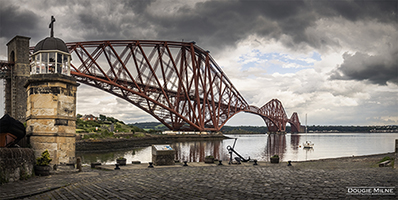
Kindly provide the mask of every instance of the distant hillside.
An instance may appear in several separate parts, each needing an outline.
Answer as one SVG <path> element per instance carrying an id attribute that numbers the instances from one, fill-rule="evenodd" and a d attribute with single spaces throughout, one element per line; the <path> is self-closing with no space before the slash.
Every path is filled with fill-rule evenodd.
<path id="1" fill-rule="evenodd" d="M 258 133 L 266 133 L 268 132 L 268 128 L 265 126 L 223 126 L 221 130 L 224 134 L 229 134 L 227 133 L 234 134 L 241 134 Z M 289 128 L 290 130 L 290 127 Z"/>
<path id="2" fill-rule="evenodd" d="M 261 127 L 251 126 L 225 126 L 220 130 L 224 133 L 266 133 L 267 131 L 267 127 L 265 126 Z M 168 130 L 168 128 L 162 124 L 158 122 L 144 122 L 140 123 L 128 124 L 129 125 L 135 126 L 141 128 L 145 130 L 151 130 L 149 129 L 156 130 L 162 130 L 160 131 Z M 289 129 L 290 131 L 290 126 Z"/>
<path id="3" fill-rule="evenodd" d="M 360 133 L 377 132 L 398 132 L 398 127 L 397 125 L 377 126 L 321 126 L 317 125 L 319 126 L 312 125 L 314 126 L 308 126 L 307 128 L 308 132 L 356 132 Z"/>
<path id="4" fill-rule="evenodd" d="M 100 115 L 98 119 L 98 120 L 89 121 L 85 121 L 81 119 L 79 119 L 83 116 L 79 114 L 77 115 L 76 128 L 76 133 L 100 133 L 107 134 L 113 132 L 145 132 L 143 129 L 132 125 L 125 125 L 125 123 L 124 122 L 119 120 L 112 117 L 107 117 L 104 115 Z"/>
<path id="5" fill-rule="evenodd" d="M 265 126 L 223 126 L 221 130 L 224 134 L 241 134 L 260 133 L 267 133 L 268 131 L 267 127 Z M 168 130 L 168 128 L 159 122 L 144 122 L 140 123 L 128 124 L 129 125 L 137 127 L 146 130 L 146 131 L 151 130 L 159 130 L 161 131 Z M 290 132 L 290 126 L 287 127 L 287 132 Z"/>
<path id="6" fill-rule="evenodd" d="M 307 127 L 308 132 L 358 132 L 362 133 L 373 132 L 398 132 L 398 125 L 382 126 L 318 126 L 313 125 Z M 223 126 L 221 130 L 224 134 L 233 133 L 267 133 L 268 131 L 267 126 Z M 159 131 L 169 130 L 164 125 L 158 122 L 145 122 L 141 123 L 128 124 L 128 125 L 137 127 L 146 130 L 146 131 L 151 130 L 161 130 Z M 286 132 L 291 132 L 291 127 L 286 125 Z"/>
<path id="7" fill-rule="evenodd" d="M 133 126 L 146 130 L 158 130 L 162 131 L 167 130 L 169 129 L 161 123 L 159 122 L 140 122 L 142 123 L 127 124 Z"/>

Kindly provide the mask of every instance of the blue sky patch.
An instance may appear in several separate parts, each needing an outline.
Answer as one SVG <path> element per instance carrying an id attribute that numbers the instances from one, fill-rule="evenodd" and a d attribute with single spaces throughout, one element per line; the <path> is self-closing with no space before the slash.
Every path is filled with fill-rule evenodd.
<path id="1" fill-rule="evenodd" d="M 242 71 L 247 70 L 250 68 L 260 68 L 266 70 L 268 74 L 272 74 L 277 72 L 281 74 L 291 73 L 295 73 L 303 69 L 311 68 L 316 61 L 321 61 L 321 55 L 317 52 L 313 52 L 312 57 L 303 57 L 305 56 L 298 57 L 294 57 L 288 54 L 276 53 L 262 53 L 257 49 L 253 49 L 250 53 L 243 55 L 239 57 L 239 62 L 243 64 L 241 70 Z"/>

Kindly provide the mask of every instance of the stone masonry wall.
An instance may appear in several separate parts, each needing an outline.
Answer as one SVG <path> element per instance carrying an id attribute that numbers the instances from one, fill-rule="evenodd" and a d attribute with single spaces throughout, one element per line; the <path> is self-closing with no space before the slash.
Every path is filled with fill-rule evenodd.
<path id="1" fill-rule="evenodd" d="M 75 162 L 75 146 L 76 110 L 76 93 L 77 85 L 75 80 L 71 77 L 59 74 L 41 74 L 37 75 L 31 75 L 26 86 L 26 91 L 28 95 L 26 116 L 27 120 L 27 132 L 30 143 L 35 152 L 37 158 L 43 151 L 48 150 L 52 159 L 51 165 L 67 164 Z"/>
<path id="2" fill-rule="evenodd" d="M 27 178 L 33 176 L 33 170 L 35 163 L 35 158 L 33 150 L 29 148 L 0 148 L 0 185 L 7 182 L 14 181 Z"/>
<path id="3" fill-rule="evenodd" d="M 8 49 L 8 62 L 14 62 L 14 65 L 11 69 L 11 76 L 6 82 L 6 90 L 5 113 L 7 113 L 12 117 L 18 120 L 22 123 L 26 121 L 26 102 L 27 96 L 25 90 L 24 85 L 28 78 L 30 74 L 29 51 L 29 42 L 30 38 L 21 36 L 16 36 L 11 40 L 7 43 Z"/>

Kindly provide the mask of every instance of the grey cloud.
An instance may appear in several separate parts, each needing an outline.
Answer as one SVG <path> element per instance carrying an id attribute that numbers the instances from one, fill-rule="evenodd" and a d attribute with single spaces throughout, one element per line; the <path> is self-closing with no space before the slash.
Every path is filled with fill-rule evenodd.
<path id="1" fill-rule="evenodd" d="M 376 19 L 381 22 L 396 22 L 397 9 L 398 1 L 390 0 L 370 0 L 366 1 L 362 0 L 354 0 L 352 1 L 348 0 L 344 1 L 312 1 L 312 4 L 316 6 L 319 13 L 323 16 L 328 16 L 326 17 L 335 16 L 340 16 L 348 20 L 354 21 L 361 20 Z"/>
<path id="2" fill-rule="evenodd" d="M 261 36 L 269 36 L 279 39 L 282 33 L 292 34 L 295 32 L 301 32 L 315 20 L 302 21 L 297 16 L 301 8 L 303 10 L 303 2 L 295 1 L 286 2 L 282 1 L 209 1 L 201 3 L 197 3 L 195 7 L 191 8 L 181 8 L 174 16 L 162 18 L 160 17 L 153 21 L 159 29 L 159 35 L 168 38 L 172 38 L 177 36 L 197 41 L 201 46 L 208 47 L 218 50 L 226 46 L 233 46 L 239 41 L 246 38 L 249 34 L 257 34 Z M 299 25 L 304 23 L 306 25 Z"/>
<path id="3" fill-rule="evenodd" d="M 294 40 L 290 41 L 283 41 L 286 46 L 293 48 L 300 48 L 302 43 L 318 48 L 322 45 L 327 45 L 327 38 L 321 43 L 315 40 L 305 31 L 310 27 L 312 27 L 318 19 L 330 17 L 342 17 L 352 21 L 375 19 L 382 22 L 396 23 L 396 3 L 391 1 L 205 1 L 207 2 L 197 3 L 193 8 L 183 7 L 171 17 L 167 17 L 146 13 L 146 18 L 156 27 L 159 37 L 170 38 L 184 38 L 190 40 L 196 40 L 199 45 L 217 50 L 227 46 L 232 46 L 241 40 L 246 38 L 250 34 L 256 34 L 262 37 L 274 38 L 278 40 L 284 34 L 289 36 Z"/>
<path id="4" fill-rule="evenodd" d="M 85 0 L 61 1 L 56 2 L 43 0 L 31 4 L 35 9 L 46 10 L 59 6 L 68 7 L 67 13 L 71 20 L 63 25 L 75 31 L 74 35 L 80 36 L 88 40 L 105 39 L 149 39 L 197 41 L 199 45 L 214 52 L 222 49 L 227 46 L 233 46 L 251 34 L 256 34 L 262 37 L 280 39 L 282 35 L 289 35 L 292 39 L 282 41 L 286 46 L 297 49 L 304 44 L 317 48 L 323 45 L 336 45 L 333 42 L 329 44 L 330 40 L 326 39 L 321 43 L 313 38 L 306 30 L 314 25 L 318 19 L 332 17 L 342 17 L 352 21 L 373 19 L 386 23 L 396 23 L 397 2 L 388 0 L 374 1 L 353 1 L 349 0 L 331 1 L 300 0 L 294 1 L 265 1 L 237 0 L 229 1 L 223 0 L 199 2 L 193 2 L 194 6 L 181 7 L 169 15 L 161 13 L 165 10 L 155 13 L 149 8 L 153 5 L 165 2 L 157 0 L 145 1 L 141 0 L 133 1 L 104 1 L 96 2 Z M 31 11 L 21 10 L 16 6 L 2 5 L 0 14 L 1 18 L 1 28 L 0 37 L 11 37 L 20 32 L 25 35 L 29 34 L 36 36 L 35 30 L 38 19 L 37 15 Z"/>
<path id="5" fill-rule="evenodd" d="M 349 0 L 335 1 L 317 1 L 311 0 L 289 1 L 262 1 L 240 0 L 229 1 L 223 0 L 199 2 L 193 2 L 194 6 L 184 6 L 167 14 L 167 10 L 156 11 L 150 10 L 151 6 L 165 2 L 157 0 L 144 1 L 140 0 L 134 1 L 107 1 L 95 2 L 83 0 L 68 2 L 69 8 L 68 12 L 72 19 L 78 21 L 71 24 L 80 28 L 68 27 L 75 29 L 75 33 L 88 40 L 107 39 L 148 39 L 196 41 L 198 45 L 214 53 L 228 46 L 233 46 L 251 34 L 255 34 L 267 38 L 274 38 L 279 41 L 283 35 L 291 36 L 291 40 L 283 40 L 284 45 L 294 49 L 301 49 L 305 44 L 317 48 L 327 45 L 337 45 L 326 37 L 322 42 L 315 39 L 307 30 L 315 26 L 315 22 L 321 18 L 342 17 L 352 21 L 373 19 L 386 23 L 396 23 L 396 1 L 353 1 Z M 85 8 L 82 10 L 74 10 L 75 6 Z M 62 5 L 67 4 L 63 1 Z"/>
<path id="6" fill-rule="evenodd" d="M 146 8 L 152 3 L 156 1 L 157 0 L 141 0 L 135 1 L 127 0 L 123 0 L 124 7 L 126 12 L 129 12 L 130 10 L 137 14 L 142 14 L 140 13 L 145 12 Z"/>
<path id="7" fill-rule="evenodd" d="M 148 36 L 145 32 L 147 31 L 154 32 L 152 23 L 150 18 L 147 18 L 146 9 L 153 1 L 126 1 L 121 4 L 108 1 L 103 2 L 104 5 L 100 6 L 96 5 L 89 5 L 93 9 L 97 11 L 93 12 L 82 12 L 76 13 L 78 23 L 73 25 L 81 26 L 83 28 L 79 28 L 79 33 L 85 38 L 90 38 L 87 40 L 97 40 L 102 39 L 106 40 L 127 39 L 149 39 L 149 37 L 156 34 Z"/>
<path id="8" fill-rule="evenodd" d="M 34 12 L 27 10 L 23 10 L 16 6 L 12 5 L 8 5 L 3 0 L 0 9 L 0 37 L 11 39 L 16 35 L 24 35 L 32 37 L 38 35 L 39 31 L 36 29 L 39 18 Z"/>
<path id="9" fill-rule="evenodd" d="M 390 55 L 370 55 L 360 52 L 356 52 L 353 56 L 346 53 L 343 55 L 344 61 L 338 68 L 336 71 L 332 72 L 330 79 L 342 79 L 367 80 L 375 84 L 384 85 L 390 82 L 398 85 L 398 51 L 396 51 Z"/>

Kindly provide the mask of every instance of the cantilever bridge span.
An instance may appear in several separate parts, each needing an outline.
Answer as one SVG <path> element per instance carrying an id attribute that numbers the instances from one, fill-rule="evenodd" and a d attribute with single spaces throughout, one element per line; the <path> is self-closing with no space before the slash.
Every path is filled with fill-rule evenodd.
<path id="1" fill-rule="evenodd" d="M 286 123 L 290 123 L 294 132 L 299 132 L 300 123 L 296 112 L 289 119 L 280 101 L 276 99 L 270 101 L 260 108 L 248 104 L 208 52 L 199 47 L 192 42 L 151 41 L 145 40 L 121 40 L 116 41 L 99 41 L 66 43 L 73 59 L 71 73 L 79 82 L 95 87 L 124 99 L 148 113 L 172 130 L 219 131 L 226 122 L 237 113 L 244 112 L 256 114 L 263 118 L 270 132 L 283 132 L 286 128 Z"/>

